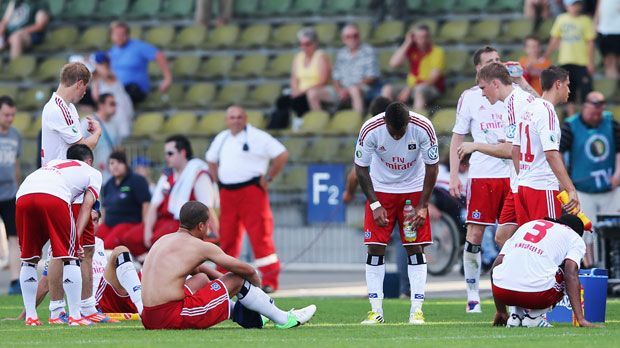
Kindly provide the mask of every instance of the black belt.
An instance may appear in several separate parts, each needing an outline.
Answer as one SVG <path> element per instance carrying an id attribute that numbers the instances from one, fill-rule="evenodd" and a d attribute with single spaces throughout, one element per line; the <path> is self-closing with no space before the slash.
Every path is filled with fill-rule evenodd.
<path id="1" fill-rule="evenodd" d="M 247 186 L 253 185 L 260 186 L 260 176 L 257 176 L 245 182 L 230 184 L 225 184 L 221 182 L 219 182 L 219 187 L 223 189 L 230 190 L 235 190 L 240 189 Z"/>

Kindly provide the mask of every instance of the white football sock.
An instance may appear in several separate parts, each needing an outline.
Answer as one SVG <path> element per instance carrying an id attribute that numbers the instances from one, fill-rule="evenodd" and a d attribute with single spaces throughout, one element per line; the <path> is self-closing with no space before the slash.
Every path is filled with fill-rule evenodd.
<path id="1" fill-rule="evenodd" d="M 38 319 L 38 315 L 36 309 L 36 292 L 38 285 L 38 276 L 36 266 L 36 264 L 24 262 L 22 262 L 19 279 L 21 288 L 23 301 L 26 312 L 26 318 Z"/>
<path id="2" fill-rule="evenodd" d="M 425 255 L 422 253 L 410 255 L 409 257 L 408 274 L 410 284 L 411 300 L 411 304 L 410 313 L 414 313 L 417 309 L 421 310 L 425 297 L 425 289 L 427 277 L 427 267 Z"/>
<path id="3" fill-rule="evenodd" d="M 83 316 L 88 316 L 97 313 L 98 311 L 96 307 L 96 301 L 94 296 L 92 296 L 86 299 L 82 300 L 81 299 L 80 307 L 80 311 Z"/>
<path id="4" fill-rule="evenodd" d="M 463 260 L 464 272 L 467 289 L 467 296 L 468 302 L 475 301 L 480 303 L 479 288 L 479 282 L 481 270 L 481 259 L 480 246 L 471 244 L 467 241 L 463 256 Z"/>
<path id="5" fill-rule="evenodd" d="M 65 308 L 66 304 L 64 299 L 56 301 L 51 300 L 49 304 L 50 315 L 50 319 L 55 319 L 59 318 L 62 313 L 66 313 Z"/>
<path id="6" fill-rule="evenodd" d="M 116 271 L 117 278 L 119 282 L 128 293 L 132 302 L 133 302 L 137 309 L 139 314 L 141 314 L 143 309 L 142 297 L 141 296 L 142 289 L 140 280 L 136 271 L 135 267 L 132 262 L 125 262 L 117 266 Z M 118 256 L 121 257 L 122 255 Z"/>
<path id="7" fill-rule="evenodd" d="M 63 287 L 66 297 L 69 310 L 69 316 L 74 319 L 78 319 L 81 318 L 80 310 L 82 281 L 81 272 L 78 261 L 65 262 L 63 269 Z"/>
<path id="8" fill-rule="evenodd" d="M 382 302 L 384 296 L 383 287 L 385 272 L 384 256 L 372 255 L 367 255 L 367 262 L 365 266 L 366 272 L 365 271 L 368 292 L 368 296 L 372 311 L 376 312 L 383 315 Z"/>
<path id="9" fill-rule="evenodd" d="M 246 280 L 240 292 L 237 295 L 238 301 L 246 307 L 265 316 L 277 324 L 283 325 L 288 322 L 288 312 L 283 311 L 276 307 L 272 298 L 271 298 L 259 288 L 250 284 Z"/>

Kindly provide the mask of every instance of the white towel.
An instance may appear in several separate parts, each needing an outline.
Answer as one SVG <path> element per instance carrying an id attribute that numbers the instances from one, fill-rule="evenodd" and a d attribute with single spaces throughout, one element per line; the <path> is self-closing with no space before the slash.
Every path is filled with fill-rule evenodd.
<path id="1" fill-rule="evenodd" d="M 199 173 L 203 171 L 208 171 L 208 164 L 201 159 L 195 158 L 190 160 L 177 180 L 174 184 L 170 193 L 168 205 L 168 211 L 174 215 L 175 219 L 179 220 L 179 216 L 182 205 L 189 201 L 196 180 Z"/>

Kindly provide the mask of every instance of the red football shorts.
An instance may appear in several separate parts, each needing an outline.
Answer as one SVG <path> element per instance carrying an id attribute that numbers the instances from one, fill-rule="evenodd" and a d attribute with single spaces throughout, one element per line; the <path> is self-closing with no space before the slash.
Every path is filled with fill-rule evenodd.
<path id="1" fill-rule="evenodd" d="M 97 289 L 95 296 L 96 301 L 100 310 L 105 313 L 138 313 L 138 311 L 128 295 L 122 295 L 118 294 L 111 284 L 110 284 L 102 277 Z"/>
<path id="2" fill-rule="evenodd" d="M 507 224 L 516 225 L 517 223 L 516 211 L 514 199 L 515 195 L 511 190 L 506 196 L 500 215 L 499 220 L 499 225 L 505 225 Z"/>
<path id="3" fill-rule="evenodd" d="M 203 288 L 192 294 L 189 289 L 185 287 L 185 297 L 183 300 L 171 302 L 151 307 L 144 307 L 142 314 L 142 323 L 146 329 L 204 329 L 215 325 L 230 318 L 230 302 L 227 289 L 221 280 L 214 280 L 207 284 Z"/>
<path id="4" fill-rule="evenodd" d="M 492 290 L 494 298 L 509 306 L 516 306 L 528 309 L 544 309 L 553 306 L 563 299 L 564 293 L 564 285 L 563 271 L 560 268 L 556 273 L 556 283 L 552 288 L 538 292 L 523 292 L 504 289 L 492 284 Z"/>
<path id="5" fill-rule="evenodd" d="M 506 196 L 510 193 L 510 178 L 473 178 L 468 180 L 467 197 L 467 212 L 466 223 L 486 225 L 495 225 L 501 213 Z"/>
<path id="6" fill-rule="evenodd" d="M 560 217 L 562 213 L 560 201 L 556 197 L 559 192 L 556 190 L 538 190 L 524 186 L 518 186 L 518 192 L 515 196 L 515 205 L 517 216 L 517 222 L 519 226 L 531 221 L 546 218 L 544 217 L 556 218 Z"/>
<path id="7" fill-rule="evenodd" d="M 94 247 L 95 243 L 95 237 L 94 226 L 91 219 L 89 214 L 88 222 L 84 230 L 80 240 L 80 245 L 83 247 Z M 72 204 L 73 217 L 75 220 L 77 226 L 77 221 L 82 204 Z"/>
<path id="8" fill-rule="evenodd" d="M 384 227 L 377 226 L 374 220 L 373 215 L 368 202 L 366 202 L 365 210 L 364 233 L 364 244 L 374 244 L 387 245 L 390 240 L 394 225 L 398 221 L 400 229 L 401 240 L 404 245 L 409 245 L 432 244 L 432 237 L 429 217 L 427 217 L 423 225 L 417 229 L 417 235 L 415 241 L 406 241 L 404 237 L 403 226 L 404 217 L 403 212 L 405 201 L 410 199 L 414 208 L 419 202 L 422 192 L 404 193 L 390 193 L 376 192 L 376 196 L 381 204 L 387 211 L 389 223 Z"/>
<path id="9" fill-rule="evenodd" d="M 16 201 L 16 224 L 21 252 L 21 260 L 27 260 L 41 257 L 43 245 L 50 239 L 53 258 L 59 258 L 64 257 L 75 258 L 78 247 L 77 233 L 74 221 L 72 217 L 69 203 L 55 196 L 42 193 L 35 193 L 22 196 Z"/>

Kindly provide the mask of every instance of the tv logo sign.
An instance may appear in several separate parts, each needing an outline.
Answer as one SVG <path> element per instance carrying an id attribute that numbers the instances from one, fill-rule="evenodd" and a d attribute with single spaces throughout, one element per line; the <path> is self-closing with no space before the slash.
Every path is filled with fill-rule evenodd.
<path id="1" fill-rule="evenodd" d="M 307 201 L 307 214 L 309 223 L 332 222 L 339 223 L 345 221 L 345 208 L 341 198 L 344 191 L 345 177 L 345 165 L 331 164 L 329 165 L 309 165 L 308 172 L 307 190 L 308 194 Z"/>

